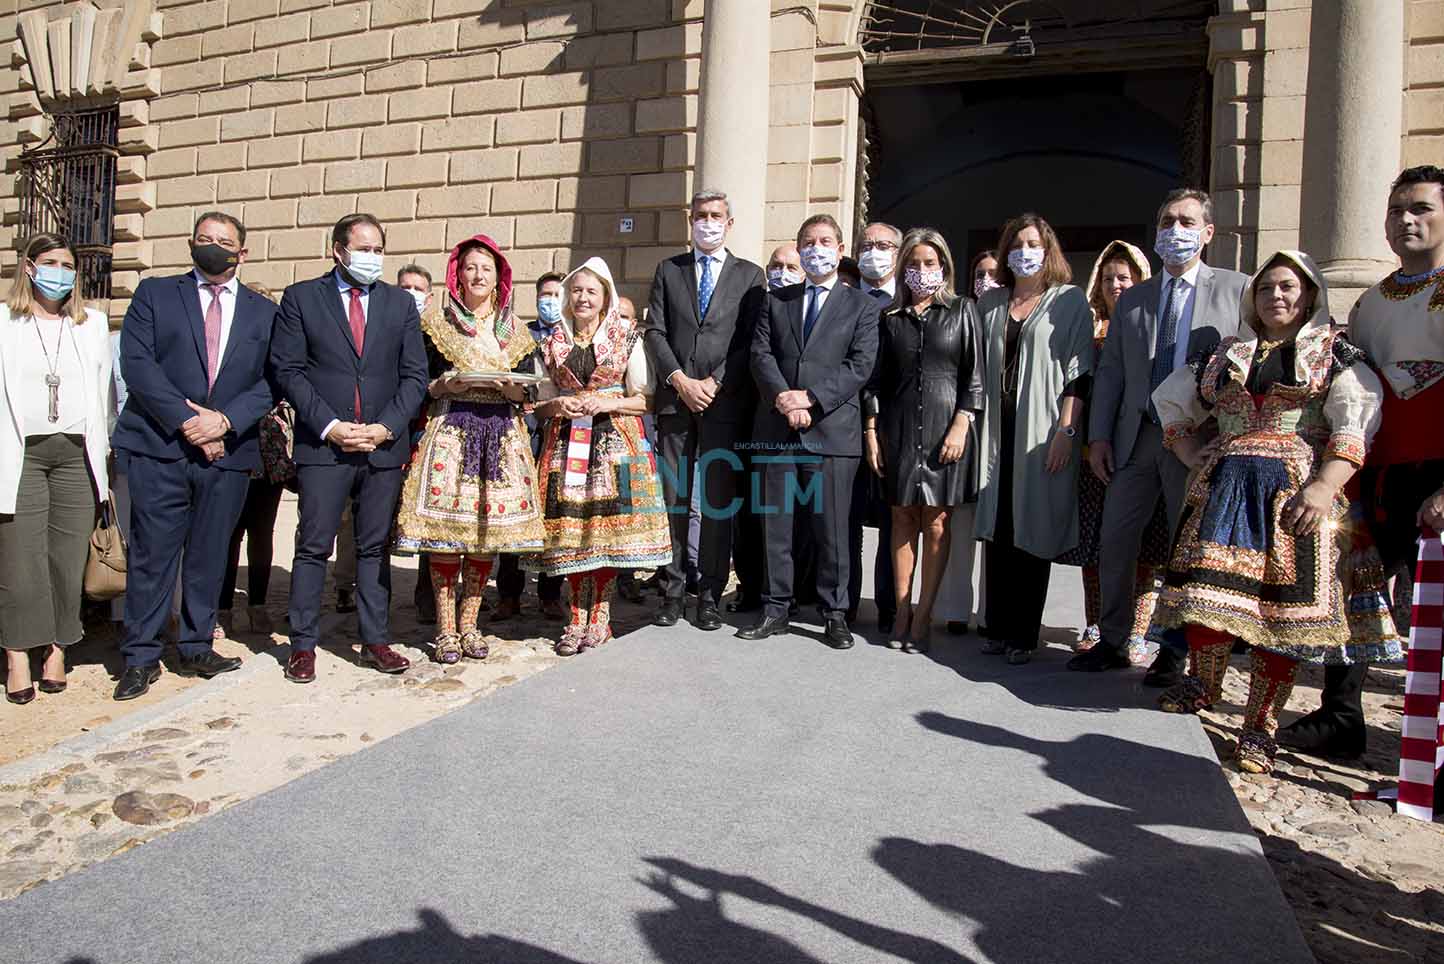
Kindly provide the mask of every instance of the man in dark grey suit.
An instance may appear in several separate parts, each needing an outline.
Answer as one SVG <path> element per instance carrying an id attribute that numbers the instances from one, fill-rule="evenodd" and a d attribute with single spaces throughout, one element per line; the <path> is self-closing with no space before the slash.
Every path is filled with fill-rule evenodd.
<path id="1" fill-rule="evenodd" d="M 829 215 L 816 215 L 803 222 L 797 240 L 806 282 L 768 292 L 758 317 L 751 352 L 751 367 L 760 395 L 754 434 L 755 442 L 770 452 L 763 473 L 764 502 L 761 506 L 767 550 L 767 588 L 761 621 L 738 632 L 740 638 L 757 639 L 788 632 L 793 588 L 793 514 L 807 511 L 817 560 L 817 589 L 825 620 L 824 642 L 838 650 L 854 644 L 846 619 L 850 562 L 849 517 L 852 489 L 862 453 L 859 392 L 873 370 L 878 347 L 879 305 L 874 299 L 838 281 L 837 267 L 844 248 L 838 223 Z"/>
<path id="2" fill-rule="evenodd" d="M 742 463 L 734 444 L 748 435 L 757 397 L 748 367 L 752 325 L 766 284 L 760 267 L 727 251 L 724 243 L 733 222 L 726 194 L 705 189 L 694 196 L 689 207 L 693 250 L 660 262 L 651 289 L 645 344 L 658 381 L 655 399 L 657 445 L 671 531 L 672 561 L 658 573 L 665 599 L 654 624 L 671 627 L 683 613 L 688 555 L 690 486 L 694 477 L 700 479 L 701 501 L 697 627 L 709 631 L 723 626 L 717 606 L 727 581 L 732 545 L 733 501 L 743 481 Z"/>
<path id="3" fill-rule="evenodd" d="M 1176 528 L 1181 515 L 1188 470 L 1163 444 L 1163 433 L 1150 398 L 1153 391 L 1175 369 L 1197 356 L 1210 354 L 1223 338 L 1237 333 L 1241 295 L 1248 278 L 1239 272 L 1205 266 L 1200 256 L 1215 232 L 1211 199 L 1201 190 L 1179 189 L 1168 194 L 1158 212 L 1155 248 L 1166 270 L 1124 291 L 1117 302 L 1093 380 L 1089 428 L 1089 459 L 1093 472 L 1108 485 L 1101 528 L 1106 535 L 1100 548 L 1100 643 L 1069 661 L 1069 669 L 1092 672 L 1129 666 L 1126 643 L 1134 612 L 1135 569 L 1144 530 L 1161 495 L 1165 499 L 1170 527 Z M 1180 678 L 1183 649 L 1174 642 L 1163 648 L 1145 680 L 1150 685 L 1170 686 Z"/>

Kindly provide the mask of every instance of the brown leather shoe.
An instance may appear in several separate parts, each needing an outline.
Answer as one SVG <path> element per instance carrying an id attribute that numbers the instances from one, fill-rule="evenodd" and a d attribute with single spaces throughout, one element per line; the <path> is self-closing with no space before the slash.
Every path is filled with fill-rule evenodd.
<path id="1" fill-rule="evenodd" d="M 377 670 L 383 673 L 392 674 L 404 672 L 411 665 L 408 659 L 394 652 L 389 645 L 363 645 L 360 652 L 359 661 L 362 665 L 374 666 Z"/>
<path id="2" fill-rule="evenodd" d="M 315 653 L 311 650 L 292 650 L 283 674 L 288 680 L 299 683 L 308 683 L 315 680 Z"/>

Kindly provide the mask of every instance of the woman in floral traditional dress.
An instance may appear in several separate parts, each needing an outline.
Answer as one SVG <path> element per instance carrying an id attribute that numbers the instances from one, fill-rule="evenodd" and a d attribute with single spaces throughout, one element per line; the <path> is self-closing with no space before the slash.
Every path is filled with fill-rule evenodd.
<path id="1" fill-rule="evenodd" d="M 476 627 L 484 590 L 495 553 L 537 553 L 544 540 L 535 464 L 519 406 L 526 393 L 515 383 L 482 388 L 461 376 L 477 372 L 509 372 L 529 362 L 536 346 L 528 330 L 516 322 L 511 306 L 512 272 L 498 245 L 483 234 L 458 244 L 448 259 L 445 297 L 420 319 L 429 357 L 431 402 L 424 431 L 406 478 L 398 511 L 395 550 L 400 553 L 428 553 L 438 624 L 432 656 L 441 663 L 456 663 L 462 655 L 484 660 L 489 646 Z"/>
<path id="2" fill-rule="evenodd" d="M 1330 320 L 1325 280 L 1307 254 L 1283 250 L 1267 260 L 1245 290 L 1239 335 L 1224 339 L 1212 355 L 1175 370 L 1152 396 L 1165 430 L 1165 443 L 1194 471 L 1155 620 L 1164 627 L 1184 627 L 1190 650 L 1190 675 L 1159 698 L 1166 712 L 1192 712 L 1218 702 L 1234 638 L 1251 644 L 1252 672 L 1244 728 L 1235 753 L 1240 769 L 1264 774 L 1272 770 L 1278 714 L 1291 692 L 1299 661 L 1332 664 L 1401 659 L 1401 644 L 1391 616 L 1380 565 L 1360 564 L 1370 543 L 1365 526 L 1341 491 L 1362 463 L 1379 421 L 1381 389 L 1377 376 Z M 1218 439 L 1205 447 L 1195 433 L 1210 415 L 1217 421 Z"/>
<path id="3" fill-rule="evenodd" d="M 601 258 L 591 258 L 562 282 L 563 318 L 540 348 L 548 380 L 541 387 L 537 416 L 546 420 L 539 464 L 544 472 L 546 549 L 532 564 L 551 574 L 567 576 L 570 586 L 571 619 L 555 652 L 568 657 L 611 639 L 610 602 L 618 569 L 655 569 L 671 561 L 671 540 L 653 454 L 645 439 L 641 416 L 647 410 L 653 385 L 638 329 L 618 316 L 618 297 L 609 269 Z"/>

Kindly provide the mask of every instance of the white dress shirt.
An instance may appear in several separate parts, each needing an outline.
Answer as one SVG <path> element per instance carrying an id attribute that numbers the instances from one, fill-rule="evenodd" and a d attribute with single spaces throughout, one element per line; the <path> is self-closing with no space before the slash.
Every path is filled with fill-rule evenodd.
<path id="1" fill-rule="evenodd" d="M 805 290 L 803 306 L 803 314 L 804 326 L 807 313 L 809 300 L 816 297 L 816 308 L 819 320 L 827 298 L 838 281 L 838 276 L 835 272 L 828 280 L 820 283 L 815 283 L 809 279 L 805 284 Z M 812 293 L 816 291 L 816 296 Z"/>
<path id="2" fill-rule="evenodd" d="M 1167 302 L 1170 283 L 1179 283 L 1183 286 L 1176 292 L 1175 297 L 1183 299 L 1176 334 L 1176 340 L 1172 370 L 1176 370 L 1186 364 L 1197 280 L 1201 265 L 1200 260 L 1174 282 L 1174 276 L 1165 271 L 1163 284 L 1160 293 L 1157 311 L 1159 327 L 1163 322 L 1163 313 Z"/>
<path id="3" fill-rule="evenodd" d="M 219 356 L 216 366 L 217 373 L 223 361 L 230 336 L 235 314 L 239 283 L 237 276 L 233 274 L 229 280 L 221 285 L 219 293 L 222 314 L 220 334 L 218 346 Z M 193 270 L 192 275 L 196 281 L 202 320 L 209 309 L 213 295 L 208 286 L 212 283 Z"/>
<path id="4" fill-rule="evenodd" d="M 83 434 L 86 416 L 85 372 L 73 322 L 64 316 L 57 320 L 31 316 L 16 340 L 18 362 L 20 419 L 26 437 L 60 434 Z M 57 395 L 59 419 L 53 423 L 49 419 L 49 388 L 45 380 L 52 367 L 60 382 Z"/>

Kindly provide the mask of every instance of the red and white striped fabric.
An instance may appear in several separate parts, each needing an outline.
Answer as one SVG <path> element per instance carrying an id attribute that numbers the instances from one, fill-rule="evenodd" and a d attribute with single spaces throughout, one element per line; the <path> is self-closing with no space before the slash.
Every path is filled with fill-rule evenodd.
<path id="1" fill-rule="evenodd" d="M 572 418 L 565 461 L 564 487 L 580 487 L 586 484 L 590 459 L 593 425 L 592 416 L 581 416 Z"/>
<path id="2" fill-rule="evenodd" d="M 1414 589 L 1401 738 L 1397 812 L 1413 818 L 1432 821 L 1434 817 L 1434 791 L 1437 774 L 1444 761 L 1444 717 L 1441 710 L 1441 637 L 1444 633 L 1444 545 L 1439 534 L 1427 531 L 1421 534 Z"/>

